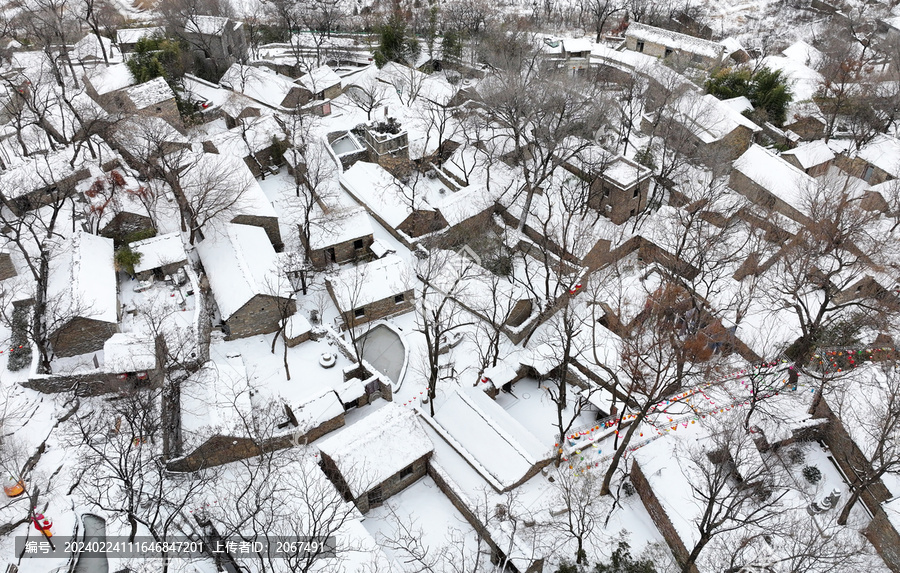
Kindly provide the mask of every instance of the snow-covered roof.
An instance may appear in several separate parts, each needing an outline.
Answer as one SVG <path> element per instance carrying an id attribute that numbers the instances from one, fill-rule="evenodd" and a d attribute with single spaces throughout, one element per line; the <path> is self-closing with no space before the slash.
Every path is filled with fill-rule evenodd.
<path id="1" fill-rule="evenodd" d="M 380 165 L 367 162 L 359 161 L 341 175 L 340 182 L 349 192 L 367 208 L 392 227 L 397 228 L 413 212 L 412 205 L 415 204 L 417 210 L 430 211 L 434 209 L 421 197 L 422 193 L 417 193 L 395 178 Z"/>
<path id="2" fill-rule="evenodd" d="M 161 77 L 157 77 L 147 82 L 131 87 L 126 92 L 138 111 L 170 99 L 174 99 L 175 95 L 173 91 L 166 81 Z"/>
<path id="3" fill-rule="evenodd" d="M 179 233 L 169 233 L 134 242 L 128 244 L 133 251 L 141 254 L 141 260 L 133 267 L 136 272 L 151 270 L 173 263 L 186 261 L 186 256 L 181 238 Z"/>
<path id="4" fill-rule="evenodd" d="M 804 170 L 827 162 L 834 159 L 835 155 L 825 142 L 821 140 L 811 142 L 807 143 L 785 152 L 782 155 L 794 156 Z"/>
<path id="5" fill-rule="evenodd" d="M 272 145 L 274 138 L 285 139 L 286 135 L 280 125 L 272 115 L 262 115 L 258 117 L 249 117 L 241 119 L 241 125 L 226 131 L 215 134 L 209 138 L 220 154 L 227 154 L 242 158 L 261 151 Z"/>
<path id="6" fill-rule="evenodd" d="M 297 82 L 312 93 L 317 94 L 335 85 L 342 83 L 340 78 L 327 64 L 313 69 L 306 74 L 300 77 Z"/>
<path id="7" fill-rule="evenodd" d="M 284 329 L 284 333 L 287 338 L 292 339 L 308 333 L 311 331 L 311 326 L 306 317 L 299 313 L 295 313 L 285 321 Z"/>
<path id="8" fill-rule="evenodd" d="M 211 434 L 242 436 L 246 435 L 246 427 L 242 423 L 252 412 L 251 394 L 255 391 L 251 388 L 242 357 L 237 357 L 207 362 L 182 385 L 181 398 L 182 428 L 188 447 L 196 447 Z"/>
<path id="9" fill-rule="evenodd" d="M 789 80 L 794 102 L 799 102 L 811 100 L 824 80 L 824 78 L 819 72 L 797 60 L 788 57 L 768 56 L 762 60 L 762 65 L 774 70 L 781 70 L 785 78 Z"/>
<path id="10" fill-rule="evenodd" d="M 539 462 L 549 457 L 550 449 L 516 420 L 502 407 L 477 388 L 456 389 L 439 404 L 433 419 L 450 439 L 477 461 L 477 465 L 504 488 L 510 487 L 518 482 Z"/>
<path id="11" fill-rule="evenodd" d="M 19 163 L 0 174 L 0 186 L 8 199 L 16 198 L 27 194 L 35 190 L 45 188 L 78 174 L 86 174 L 85 166 L 96 162 L 98 158 L 93 158 L 85 145 L 78 149 L 74 146 L 68 146 L 58 151 L 45 154 L 36 154 L 24 159 Z M 106 144 L 94 136 L 93 143 L 99 146 L 100 154 L 104 161 L 112 159 L 115 155 Z M 74 155 L 74 168 L 72 163 Z"/>
<path id="12" fill-rule="evenodd" d="M 120 44 L 136 44 L 140 39 L 164 35 L 164 28 L 157 26 L 155 27 L 129 28 L 117 29 L 117 42 Z"/>
<path id="13" fill-rule="evenodd" d="M 135 81 L 130 71 L 124 63 L 109 65 L 100 65 L 88 70 L 85 76 L 89 81 L 91 85 L 98 94 L 102 95 L 134 85 Z"/>
<path id="14" fill-rule="evenodd" d="M 103 371 L 110 373 L 120 373 L 141 372 L 154 369 L 157 364 L 157 358 L 155 353 L 153 341 L 147 337 L 131 333 L 116 333 L 104 343 L 104 362 Z"/>
<path id="15" fill-rule="evenodd" d="M 794 166 L 780 158 L 771 151 L 753 143 L 749 149 L 734 162 L 732 167 L 792 207 L 801 212 L 805 211 L 803 204 L 804 195 L 814 189 L 816 184 L 814 179 Z"/>
<path id="16" fill-rule="evenodd" d="M 197 15 L 189 18 L 185 23 L 185 31 L 189 33 L 195 33 L 205 35 L 210 35 L 217 36 L 222 34 L 225 30 L 229 19 L 225 17 L 212 16 L 208 15 Z M 240 25 L 238 22 L 236 27 Z"/>
<path id="17" fill-rule="evenodd" d="M 116 125 L 111 136 L 124 152 L 129 153 L 136 158 L 145 159 L 157 154 L 160 150 L 160 144 L 168 143 L 189 144 L 190 140 L 163 118 L 156 116 L 134 117 L 126 119 Z"/>
<path id="18" fill-rule="evenodd" d="M 724 55 L 725 47 L 720 43 L 643 24 L 633 21 L 628 27 L 625 33 L 626 37 L 630 37 L 663 45 L 670 48 L 711 58 L 720 58 Z"/>
<path id="19" fill-rule="evenodd" d="M 325 279 L 330 283 L 338 305 L 341 311 L 347 311 L 403 293 L 411 289 L 411 272 L 404 260 L 395 255 L 388 255 L 380 259 L 363 264 L 346 268 Z"/>
<path id="20" fill-rule="evenodd" d="M 740 126 L 744 126 L 755 132 L 761 131 L 760 127 L 729 106 L 725 104 L 710 94 L 701 95 L 693 91 L 687 91 L 674 102 L 675 118 L 705 143 L 710 143 L 721 139 Z"/>
<path id="21" fill-rule="evenodd" d="M 301 433 L 306 433 L 324 423 L 344 413 L 344 408 L 337 394 L 329 386 L 322 386 L 295 404 L 291 404 L 291 409 L 298 423 L 294 431 Z"/>
<path id="22" fill-rule="evenodd" d="M 105 49 L 107 59 L 112 62 L 121 61 L 121 54 L 118 48 L 114 46 L 111 40 L 103 36 L 99 38 L 93 33 L 89 33 L 75 44 L 73 48 L 72 54 L 76 60 L 82 61 L 87 60 L 103 60 L 103 50 Z M 101 49 L 101 40 L 103 45 Z"/>
<path id="23" fill-rule="evenodd" d="M 813 68 L 817 68 L 820 64 L 824 56 L 820 51 L 804 41 L 801 40 L 796 42 L 781 52 L 784 56 L 801 64 Z"/>
<path id="24" fill-rule="evenodd" d="M 728 106 L 739 113 L 742 113 L 746 111 L 753 111 L 754 108 L 750 100 L 745 96 L 738 96 L 733 98 L 722 100 L 722 103 Z"/>
<path id="25" fill-rule="evenodd" d="M 276 109 L 281 109 L 284 101 L 292 90 L 298 87 L 291 79 L 267 69 L 243 65 L 235 62 L 225 73 L 220 80 L 220 85 L 242 94 L 258 102 Z"/>
<path id="26" fill-rule="evenodd" d="M 561 42 L 564 50 L 569 53 L 578 52 L 591 52 L 593 44 L 589 38 L 564 38 Z"/>
<path id="27" fill-rule="evenodd" d="M 353 497 L 358 497 L 421 458 L 433 452 L 433 446 L 413 411 L 389 403 L 331 437 L 318 444 L 319 450 L 333 460 L 349 488 Z"/>
<path id="28" fill-rule="evenodd" d="M 231 155 L 203 153 L 187 157 L 190 167 L 183 172 L 181 184 L 185 194 L 190 199 L 197 194 L 210 193 L 209 186 L 211 182 L 217 185 L 229 186 L 233 189 L 222 189 L 223 193 L 238 189 L 242 190 L 240 196 L 231 207 L 222 213 L 230 218 L 239 215 L 250 215 L 269 218 L 277 218 L 277 213 L 258 182 L 254 177 L 244 161 L 239 157 Z M 221 218 L 208 222 L 212 227 L 223 222 Z M 219 174 L 219 177 L 210 178 L 210 174 Z"/>
<path id="29" fill-rule="evenodd" d="M 858 153 L 858 157 L 878 168 L 895 177 L 900 178 L 900 140 L 884 134 L 880 134 L 874 138 L 860 149 Z"/>
<path id="30" fill-rule="evenodd" d="M 373 235 L 373 230 L 367 213 L 362 207 L 348 210 L 333 212 L 310 219 L 310 248 L 316 250 L 340 244 L 349 241 Z"/>
<path id="31" fill-rule="evenodd" d="M 351 378 L 337 388 L 335 390 L 342 403 L 349 403 L 365 395 L 365 387 L 362 381 L 358 378 Z"/>
<path id="32" fill-rule="evenodd" d="M 487 189 L 479 185 L 472 185 L 450 194 L 436 207 L 449 226 L 455 226 L 493 207 L 496 198 L 486 190 Z"/>
<path id="33" fill-rule="evenodd" d="M 211 288 L 223 319 L 227 320 L 256 295 L 288 296 L 287 286 L 278 274 L 276 254 L 264 229 L 254 226 L 235 224 L 226 224 L 222 232 L 208 237 L 196 246 L 210 282 Z"/>
<path id="34" fill-rule="evenodd" d="M 114 324 L 118 322 L 118 304 L 113 240 L 80 231 L 69 240 L 64 253 L 51 263 L 51 275 L 48 287 L 49 297 L 60 302 L 55 309 L 59 315 L 58 319 L 63 320 L 75 317 L 86 318 Z"/>

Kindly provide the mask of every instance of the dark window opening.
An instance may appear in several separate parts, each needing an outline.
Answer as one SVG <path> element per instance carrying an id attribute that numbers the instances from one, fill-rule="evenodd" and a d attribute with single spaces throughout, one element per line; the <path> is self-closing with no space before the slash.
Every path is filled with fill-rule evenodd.
<path id="1" fill-rule="evenodd" d="M 633 198 L 637 198 L 639 196 L 639 192 L 640 192 L 639 188 L 636 188 L 633 193 Z"/>
<path id="2" fill-rule="evenodd" d="M 630 211 L 630 215 L 628 216 L 633 217 L 635 215 L 636 211 L 635 209 L 631 209 Z"/>
<path id="3" fill-rule="evenodd" d="M 372 490 L 368 494 L 368 502 L 370 506 L 378 505 L 382 503 L 383 499 L 383 494 L 380 485 Z"/>
<path id="4" fill-rule="evenodd" d="M 394 299 L 395 304 L 399 304 L 405 301 L 405 294 L 402 293 L 395 296 Z"/>
<path id="5" fill-rule="evenodd" d="M 399 479 L 403 479 L 413 474 L 413 469 L 412 465 L 406 467 L 399 472 Z"/>
<path id="6" fill-rule="evenodd" d="M 666 48 L 664 57 L 668 57 L 669 56 L 673 53 L 673 50 L 669 48 Z"/>
<path id="7" fill-rule="evenodd" d="M 365 317 L 365 310 L 363 307 L 361 307 L 353 310 L 355 318 Z"/>
<path id="8" fill-rule="evenodd" d="M 363 249 L 364 245 L 363 241 L 362 239 L 358 239 L 354 241 L 353 246 L 354 250 L 359 250 Z"/>
<path id="9" fill-rule="evenodd" d="M 643 52 L 645 44 L 644 41 L 637 41 L 637 43 L 636 47 L 638 52 Z"/>

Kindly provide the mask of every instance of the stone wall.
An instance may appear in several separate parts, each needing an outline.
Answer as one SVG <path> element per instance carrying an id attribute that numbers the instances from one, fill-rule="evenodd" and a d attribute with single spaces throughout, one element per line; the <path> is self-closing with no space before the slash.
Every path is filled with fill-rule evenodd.
<path id="1" fill-rule="evenodd" d="M 411 464 L 412 469 L 412 473 L 402 478 L 400 476 L 400 472 L 395 473 L 387 479 L 376 486 L 372 487 L 365 493 L 353 500 L 360 512 L 364 514 L 370 510 L 380 506 L 389 498 L 398 493 L 418 480 L 426 475 L 427 469 L 427 462 L 431 454 L 429 454 L 418 459 Z M 370 503 L 368 493 L 379 487 L 381 488 L 381 502 L 375 503 Z"/>
<path id="2" fill-rule="evenodd" d="M 16 276 L 17 273 L 10 253 L 6 251 L 0 251 L 0 281 Z"/>
<path id="3" fill-rule="evenodd" d="M 858 157 L 850 158 L 842 154 L 838 154 L 834 161 L 835 165 L 847 173 L 859 178 L 863 178 L 868 167 L 873 167 L 872 174 L 867 182 L 870 185 L 875 185 L 894 178 L 890 174 Z"/>
<path id="4" fill-rule="evenodd" d="M 345 324 L 357 327 L 363 324 L 376 320 L 403 313 L 412 310 L 414 301 L 414 291 L 410 289 L 403 293 L 405 299 L 400 303 L 395 303 L 393 295 L 387 298 L 364 305 L 365 315 L 361 317 L 354 317 L 354 309 L 342 310 L 342 317 Z M 334 296 L 329 285 L 328 289 L 334 299 Z"/>
<path id="5" fill-rule="evenodd" d="M 820 139 L 824 137 L 824 131 L 825 125 L 822 121 L 811 116 L 800 116 L 792 123 L 784 125 L 784 131 L 791 130 L 802 138 L 805 141 L 811 141 Z"/>
<path id="6" fill-rule="evenodd" d="M 900 573 L 900 535 L 897 530 L 891 522 L 883 508 L 880 507 L 874 518 L 865 529 L 863 532 L 865 536 L 872 544 L 885 563 L 893 573 Z"/>
<path id="7" fill-rule="evenodd" d="M 633 458 L 630 473 L 631 481 L 634 486 L 653 522 L 660 532 L 679 563 L 684 563 L 689 556 L 689 552 L 674 527 L 666 512 L 642 471 L 637 460 Z M 691 573 L 699 573 L 697 566 L 692 566 Z"/>
<path id="8" fill-rule="evenodd" d="M 278 330 L 279 324 L 282 319 L 282 310 L 285 310 L 284 314 L 288 316 L 296 312 L 296 305 L 294 300 L 287 302 L 283 298 L 260 294 L 255 296 L 225 321 L 228 331 L 227 340 L 274 332 Z M 283 308 L 287 303 L 287 309 Z"/>
<path id="9" fill-rule="evenodd" d="M 352 261 L 358 261 L 363 259 L 369 257 L 371 253 L 370 248 L 374 241 L 373 235 L 369 234 L 362 237 L 355 238 L 341 243 L 338 243 L 330 247 L 334 250 L 333 262 L 328 253 L 329 247 L 314 250 L 310 252 L 310 258 L 313 265 L 317 268 L 325 268 L 329 263 L 334 262 L 341 264 Z M 357 239 L 362 240 L 362 248 L 356 249 L 353 245 Z"/>
<path id="10" fill-rule="evenodd" d="M 309 443 L 332 431 L 342 427 L 345 422 L 344 414 L 340 412 L 338 416 L 324 422 L 303 435 L 298 437 L 288 434 L 270 439 L 259 445 L 251 438 L 222 435 L 217 435 L 210 438 L 186 456 L 171 460 L 166 465 L 166 470 L 174 472 L 186 472 L 197 471 L 203 468 L 216 466 L 257 456 L 266 451 L 284 449 L 302 443 Z"/>
<path id="11" fill-rule="evenodd" d="M 79 317 L 69 320 L 66 324 L 51 335 L 51 339 L 54 355 L 61 357 L 68 357 L 102 350 L 105 341 L 118 331 L 117 324 Z"/>
<path id="12" fill-rule="evenodd" d="M 828 404 L 827 399 L 817 394 L 814 402 L 813 417 L 827 419 L 828 423 L 824 429 L 824 441 L 831 451 L 834 459 L 851 483 L 856 480 L 857 474 L 853 468 L 858 467 L 870 467 L 869 461 L 850 436 L 840 419 L 836 416 Z M 879 480 L 866 488 L 860 498 L 873 515 L 881 511 L 881 503 L 891 498 L 891 493 L 883 483 Z"/>
<path id="13" fill-rule="evenodd" d="M 153 224 L 149 216 L 135 213 L 125 212 L 120 212 L 115 215 L 100 232 L 101 235 L 115 240 L 120 241 L 130 234 L 140 231 L 148 231 L 154 229 Z"/>
<path id="14" fill-rule="evenodd" d="M 232 218 L 231 223 L 240 224 L 260 227 L 265 230 L 270 242 L 278 253 L 283 249 L 283 244 L 279 229 L 277 217 L 267 217 L 254 215 L 240 214 Z"/>
<path id="15" fill-rule="evenodd" d="M 797 210 L 778 198 L 769 191 L 749 178 L 738 170 L 733 170 L 730 175 L 728 186 L 763 208 L 773 210 L 801 223 L 807 220 L 805 216 Z"/>

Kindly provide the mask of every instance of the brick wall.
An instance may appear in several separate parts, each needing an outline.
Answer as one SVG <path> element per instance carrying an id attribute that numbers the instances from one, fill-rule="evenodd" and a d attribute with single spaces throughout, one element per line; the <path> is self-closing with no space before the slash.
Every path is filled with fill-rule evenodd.
<path id="1" fill-rule="evenodd" d="M 284 305 L 284 299 L 268 295 L 256 295 L 235 313 L 225 321 L 229 331 L 226 341 L 261 334 L 271 333 L 277 331 L 282 317 L 280 306 Z M 295 301 L 291 300 L 286 311 L 287 316 L 297 311 Z"/>
<path id="2" fill-rule="evenodd" d="M 118 331 L 117 324 L 99 321 L 97 320 L 78 317 L 72 319 L 50 336 L 53 347 L 53 351 L 56 356 L 63 357 L 73 356 L 102 350 L 105 341 Z"/>

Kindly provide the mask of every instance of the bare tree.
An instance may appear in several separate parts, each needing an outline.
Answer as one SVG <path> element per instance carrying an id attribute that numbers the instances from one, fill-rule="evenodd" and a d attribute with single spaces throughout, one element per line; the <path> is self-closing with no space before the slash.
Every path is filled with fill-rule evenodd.
<path id="1" fill-rule="evenodd" d="M 784 508 L 780 502 L 787 492 L 778 481 L 778 477 L 759 455 L 751 439 L 743 432 L 738 418 L 725 416 L 718 419 L 707 440 L 684 448 L 678 457 L 681 468 L 690 486 L 692 495 L 698 509 L 699 520 L 694 522 L 698 535 L 685 561 L 680 564 L 682 573 L 691 573 L 704 548 L 716 537 L 737 532 L 746 544 L 749 536 L 761 537 L 761 532 Z"/>
<path id="2" fill-rule="evenodd" d="M 448 251 L 434 250 L 417 263 L 416 275 L 420 282 L 417 306 L 417 330 L 425 336 L 425 375 L 427 383 L 430 413 L 434 415 L 434 404 L 438 384 L 442 378 L 441 371 L 440 357 L 449 341 L 449 336 L 455 335 L 458 330 L 474 323 L 454 299 L 465 295 L 469 280 L 473 278 L 475 263 L 471 260 Z"/>
<path id="3" fill-rule="evenodd" d="M 841 511 L 837 521 L 839 525 L 846 525 L 851 510 L 868 488 L 889 474 L 900 474 L 900 383 L 900 372 L 894 362 L 887 362 L 881 365 L 859 368 L 850 375 L 851 382 L 839 385 L 827 399 L 835 415 L 845 427 L 853 427 L 857 445 L 862 451 L 865 459 L 856 459 L 849 450 L 836 451 L 835 455 L 840 457 L 845 464 L 852 468 L 851 492 Z"/>
<path id="4" fill-rule="evenodd" d="M 387 99 L 387 92 L 386 85 L 370 75 L 364 78 L 360 81 L 352 84 L 345 89 L 345 94 L 350 103 L 366 113 L 368 121 L 372 119 L 372 112 L 381 107 Z"/>

